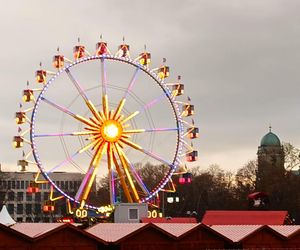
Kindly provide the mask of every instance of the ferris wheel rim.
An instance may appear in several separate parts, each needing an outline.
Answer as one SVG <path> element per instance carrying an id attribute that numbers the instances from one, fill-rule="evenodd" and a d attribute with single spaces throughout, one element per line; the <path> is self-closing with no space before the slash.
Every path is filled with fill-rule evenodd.
<path id="1" fill-rule="evenodd" d="M 178 130 L 177 135 L 177 139 L 176 148 L 174 153 L 174 157 L 172 161 L 172 165 L 161 181 L 150 193 L 150 195 L 140 199 L 140 202 L 146 202 L 158 193 L 170 180 L 178 165 L 180 164 L 179 155 L 181 155 L 183 146 L 183 127 L 181 113 L 178 104 L 172 99 L 170 90 L 158 76 L 155 72 L 151 72 L 149 68 L 138 63 L 126 57 L 120 57 L 109 55 L 101 55 L 97 56 L 88 56 L 71 63 L 58 71 L 54 76 L 50 78 L 44 86 L 38 97 L 36 101 L 31 115 L 30 134 L 31 145 L 33 153 L 33 156 L 42 174 L 55 188 L 58 191 L 66 197 L 74 202 L 79 203 L 79 201 L 65 192 L 53 182 L 46 171 L 40 158 L 38 150 L 35 143 L 35 121 L 39 106 L 42 99 L 49 86 L 54 82 L 56 78 L 60 76 L 64 72 L 69 69 L 75 66 L 89 61 L 102 59 L 107 60 L 111 60 L 129 64 L 136 68 L 140 69 L 156 82 L 163 91 L 169 102 L 172 108 Z M 84 205 L 90 209 L 98 209 L 98 207 L 88 204 Z"/>

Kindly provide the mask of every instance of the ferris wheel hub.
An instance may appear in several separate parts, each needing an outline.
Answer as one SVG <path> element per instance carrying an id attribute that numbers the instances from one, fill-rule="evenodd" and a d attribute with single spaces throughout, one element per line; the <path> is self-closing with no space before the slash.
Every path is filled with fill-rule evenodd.
<path id="1" fill-rule="evenodd" d="M 101 135 L 104 140 L 108 142 L 115 142 L 119 140 L 122 134 L 123 130 L 122 126 L 118 121 L 114 120 L 107 120 L 106 122 L 105 120 L 101 127 Z"/>

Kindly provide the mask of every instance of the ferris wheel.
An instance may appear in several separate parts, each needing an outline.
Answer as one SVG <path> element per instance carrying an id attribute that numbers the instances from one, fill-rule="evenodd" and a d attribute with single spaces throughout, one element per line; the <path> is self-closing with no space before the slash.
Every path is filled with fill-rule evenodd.
<path id="1" fill-rule="evenodd" d="M 107 176 L 109 188 L 109 202 L 112 206 L 118 202 L 117 197 L 122 194 L 128 202 L 149 202 L 161 191 L 171 184 L 173 175 L 186 173 L 185 161 L 191 162 L 197 160 L 197 152 L 189 141 L 198 137 L 199 131 L 190 117 L 194 115 L 194 106 L 189 98 L 184 97 L 184 85 L 179 77 L 172 82 L 165 82 L 170 73 L 165 58 L 157 68 L 150 68 L 151 55 L 146 49 L 136 57 L 130 55 L 130 46 L 123 41 L 115 54 L 111 52 L 107 44 L 101 38 L 94 53 L 90 53 L 80 42 L 73 48 L 73 61 L 60 53 L 59 48 L 53 59 L 54 72 L 43 69 L 40 63 L 40 69 L 36 71 L 36 82 L 40 85 L 36 88 L 30 88 L 29 82 L 23 93 L 23 102 L 15 116 L 19 134 L 13 138 L 14 148 L 30 145 L 23 150 L 23 158 L 17 162 L 23 172 L 31 165 L 39 167 L 36 177 L 30 185 L 31 190 L 37 191 L 38 183 L 49 183 L 52 191 L 47 207 L 56 199 L 65 198 L 80 208 L 99 210 L 105 204 L 99 204 L 96 196 L 91 199 L 91 193 L 97 189 L 97 178 Z M 82 178 L 80 184 L 71 188 L 53 181 L 50 175 L 55 172 L 82 173 Z M 139 172 L 139 166 L 146 163 L 156 171 L 163 171 L 163 177 L 154 184 L 149 184 Z M 61 195 L 53 198 L 53 190 L 58 191 Z M 21 125 L 29 125 L 27 129 L 21 128 Z M 40 173 L 45 179 L 39 180 Z"/>

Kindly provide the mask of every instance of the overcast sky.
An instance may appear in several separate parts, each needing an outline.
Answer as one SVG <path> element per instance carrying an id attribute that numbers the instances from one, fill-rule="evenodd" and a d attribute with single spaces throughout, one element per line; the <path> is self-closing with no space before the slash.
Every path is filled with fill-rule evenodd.
<path id="1" fill-rule="evenodd" d="M 182 76 L 186 91 L 193 101 L 196 111 L 195 121 L 200 128 L 201 134 L 196 146 L 199 152 L 199 160 L 197 164 L 203 168 L 215 163 L 228 170 L 236 170 L 248 161 L 256 158 L 256 153 L 261 137 L 268 132 L 268 127 L 271 123 L 274 131 L 281 140 L 300 147 L 300 135 L 299 131 L 300 119 L 299 111 L 300 103 L 300 0 L 209 0 L 179 1 L 175 0 L 163 1 L 120 0 L 100 1 L 8 1 L 0 0 L 1 6 L 0 12 L 1 50 L 0 73 L 1 84 L 0 131 L 0 160 L 4 169 L 17 170 L 16 161 L 21 155 L 20 151 L 14 150 L 11 145 L 12 137 L 18 132 L 14 120 L 14 112 L 18 110 L 22 90 L 26 87 L 26 80 L 34 81 L 34 73 L 40 61 L 49 67 L 57 46 L 70 54 L 78 36 L 85 45 L 92 51 L 101 33 L 113 51 L 124 37 L 136 52 L 142 51 L 145 43 L 155 58 L 166 58 L 174 78 L 178 74 Z"/>

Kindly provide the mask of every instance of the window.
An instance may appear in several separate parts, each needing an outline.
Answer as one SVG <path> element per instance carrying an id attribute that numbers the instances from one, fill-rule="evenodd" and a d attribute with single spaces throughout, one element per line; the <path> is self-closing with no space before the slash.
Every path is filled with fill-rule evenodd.
<path id="1" fill-rule="evenodd" d="M 21 181 L 21 189 L 24 189 L 24 181 Z"/>
<path id="2" fill-rule="evenodd" d="M 5 188 L 6 190 L 7 186 L 7 181 L 3 181 L 3 188 Z"/>
<path id="3" fill-rule="evenodd" d="M 40 202 L 41 200 L 41 193 L 39 192 L 37 193 L 35 193 L 35 201 L 36 201 Z"/>
<path id="4" fill-rule="evenodd" d="M 39 204 L 35 204 L 35 212 L 36 214 L 40 214 L 41 212 L 41 205 Z"/>
<path id="5" fill-rule="evenodd" d="M 11 181 L 8 181 L 8 189 L 11 189 Z"/>
<path id="6" fill-rule="evenodd" d="M 30 217 L 26 217 L 26 222 L 33 222 L 32 218 Z"/>
<path id="7" fill-rule="evenodd" d="M 35 217 L 34 220 L 34 222 L 40 222 L 41 220 L 41 218 L 39 217 Z"/>
<path id="8" fill-rule="evenodd" d="M 11 188 L 14 189 L 15 189 L 15 181 L 11 181 Z"/>
<path id="9" fill-rule="evenodd" d="M 22 217 L 18 217 L 17 220 L 17 222 L 23 222 L 23 218 Z"/>
<path id="10" fill-rule="evenodd" d="M 7 207 L 9 214 L 12 215 L 14 214 L 14 204 L 8 204 Z"/>
<path id="11" fill-rule="evenodd" d="M 137 220 L 138 218 L 138 209 L 129 209 L 129 220 Z"/>
<path id="12" fill-rule="evenodd" d="M 13 191 L 9 191 L 8 194 L 8 200 L 10 201 L 14 201 L 14 196 L 15 196 Z"/>
<path id="13" fill-rule="evenodd" d="M 19 189 L 20 189 L 20 181 L 16 181 L 16 188 Z"/>
<path id="14" fill-rule="evenodd" d="M 70 189 L 73 189 L 73 181 L 70 181 Z"/>
<path id="15" fill-rule="evenodd" d="M 32 201 L 32 194 L 30 193 L 26 193 L 26 201 Z"/>
<path id="16" fill-rule="evenodd" d="M 43 200 L 48 200 L 49 198 L 49 192 L 44 192 L 43 195 Z"/>
<path id="17" fill-rule="evenodd" d="M 17 201 L 23 201 L 23 199 L 24 193 L 22 192 L 18 192 L 17 195 Z"/>
<path id="18" fill-rule="evenodd" d="M 68 181 L 65 181 L 65 188 L 67 191 L 69 187 L 68 186 Z"/>
<path id="19" fill-rule="evenodd" d="M 43 183 L 42 186 L 44 190 L 47 189 L 47 183 Z"/>
<path id="20" fill-rule="evenodd" d="M 25 187 L 26 189 L 29 185 L 29 181 L 25 181 Z"/>
<path id="21" fill-rule="evenodd" d="M 61 189 L 64 189 L 66 187 L 64 185 L 64 181 L 61 181 Z"/>
<path id="22" fill-rule="evenodd" d="M 26 214 L 28 215 L 32 213 L 32 204 L 26 204 Z M 31 221 L 31 220 L 30 219 L 30 221 Z"/>
<path id="23" fill-rule="evenodd" d="M 23 204 L 17 204 L 17 214 L 23 214 Z"/>
<path id="24" fill-rule="evenodd" d="M 0 201 L 3 202 L 5 200 L 6 192 L 2 192 L 4 191 L 0 192 Z"/>

